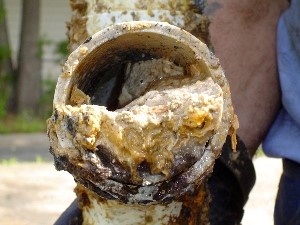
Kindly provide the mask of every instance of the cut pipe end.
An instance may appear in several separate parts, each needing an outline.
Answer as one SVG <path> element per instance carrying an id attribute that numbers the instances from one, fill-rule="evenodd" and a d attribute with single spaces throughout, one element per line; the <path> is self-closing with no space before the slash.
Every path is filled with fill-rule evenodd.
<path id="1" fill-rule="evenodd" d="M 76 49 L 69 57 L 58 80 L 54 100 L 54 112 L 48 123 L 48 133 L 57 168 L 69 171 L 77 181 L 104 198 L 115 199 L 125 202 L 148 204 L 169 201 L 198 186 L 207 175 L 211 173 L 214 162 L 219 155 L 227 135 L 236 129 L 236 117 L 233 111 L 228 84 L 218 60 L 200 40 L 183 30 L 166 23 L 150 22 L 130 22 L 114 25 L 98 32 Z"/>

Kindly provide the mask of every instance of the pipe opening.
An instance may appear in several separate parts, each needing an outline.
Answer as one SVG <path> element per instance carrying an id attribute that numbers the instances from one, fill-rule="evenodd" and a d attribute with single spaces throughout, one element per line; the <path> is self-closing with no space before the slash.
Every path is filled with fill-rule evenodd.
<path id="1" fill-rule="evenodd" d="M 48 124 L 48 131 L 54 156 L 58 159 L 65 155 L 66 159 L 61 167 L 73 174 L 76 180 L 101 196 L 107 193 L 124 202 L 158 202 L 179 196 L 198 185 L 206 174 L 210 173 L 215 159 L 219 154 L 234 118 L 228 85 L 218 61 L 200 41 L 189 33 L 166 23 L 142 22 L 132 22 L 115 25 L 99 32 L 73 52 L 68 59 L 59 78 L 54 98 L 54 113 Z M 150 197 L 141 193 L 150 192 Z"/>
<path id="2" fill-rule="evenodd" d="M 130 33 L 121 35 L 106 42 L 93 50 L 78 64 L 71 82 L 76 87 L 90 97 L 90 104 L 104 106 L 106 106 L 108 110 L 113 111 L 123 107 L 135 99 L 143 95 L 150 90 L 155 90 L 157 85 L 163 81 L 170 80 L 163 84 L 172 88 L 172 83 L 170 77 L 178 76 L 175 79 L 178 83 L 180 79 L 191 78 L 191 65 L 195 64 L 195 52 L 185 44 L 180 42 L 176 39 L 157 33 L 140 33 Z M 202 80 L 211 76 L 205 63 L 197 60 L 197 69 L 200 70 Z M 176 87 L 181 84 L 175 84 Z"/>

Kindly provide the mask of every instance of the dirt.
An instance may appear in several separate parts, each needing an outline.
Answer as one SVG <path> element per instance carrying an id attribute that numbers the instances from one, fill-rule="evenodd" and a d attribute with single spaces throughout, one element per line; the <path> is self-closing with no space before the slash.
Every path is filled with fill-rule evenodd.
<path id="1" fill-rule="evenodd" d="M 256 224 L 261 225 L 270 225 L 274 224 L 273 219 L 273 212 L 280 176 L 282 171 L 282 167 L 281 160 L 272 158 L 268 158 L 263 156 L 258 158 L 254 160 L 254 164 L 256 171 L 256 183 L 253 189 L 250 194 L 249 199 L 245 207 L 245 212 L 244 217 L 242 221 L 242 225 L 252 225 Z"/>
<path id="2" fill-rule="evenodd" d="M 17 162 L 13 161 L 6 163 L 0 163 L 0 225 L 52 225 L 59 216 L 72 201 L 75 197 L 73 190 L 75 183 L 71 175 L 66 172 L 56 171 L 51 160 L 51 156 L 48 152 L 48 142 L 45 134 L 36 134 L 32 135 L 0 136 L 0 160 L 12 158 L 16 158 Z M 244 225 L 249 225 L 258 224 L 269 225 L 273 224 L 273 210 L 278 183 L 282 169 L 280 160 L 276 159 L 271 159 L 263 156 L 253 160 L 257 172 L 257 181 L 255 186 L 249 197 L 249 200 L 245 208 L 245 214 L 242 223 Z M 36 154 L 41 155 L 44 160 L 41 164 L 34 160 Z M 26 162 L 26 159 L 33 159 L 33 162 Z M 29 144 L 34 142 L 34 147 Z M 24 149 L 27 152 L 21 154 Z"/>
<path id="3" fill-rule="evenodd" d="M 52 225 L 61 213 L 71 202 L 75 197 L 73 190 L 75 183 L 70 175 L 65 172 L 57 172 L 52 164 L 52 163 L 18 163 L 10 165 L 0 165 L 0 219 L 0 225 Z"/>

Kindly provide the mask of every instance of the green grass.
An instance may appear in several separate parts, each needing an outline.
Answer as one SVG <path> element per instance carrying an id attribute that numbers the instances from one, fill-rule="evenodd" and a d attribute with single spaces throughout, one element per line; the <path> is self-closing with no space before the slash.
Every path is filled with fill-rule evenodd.
<path id="1" fill-rule="evenodd" d="M 4 159 L 0 161 L 0 165 L 8 166 L 17 164 L 18 162 L 18 160 L 14 157 L 8 159 Z"/>
<path id="2" fill-rule="evenodd" d="M 263 151 L 261 146 L 260 146 L 255 153 L 254 157 L 256 158 L 265 156 L 265 155 Z"/>
<path id="3" fill-rule="evenodd" d="M 28 116 L 20 115 L 16 116 L 5 116 L 0 118 L 0 134 L 17 133 L 29 133 L 42 132 L 46 132 L 46 119 L 42 118 L 36 118 Z"/>
<path id="4" fill-rule="evenodd" d="M 35 163 L 39 163 L 37 164 L 44 163 L 45 162 L 43 158 L 39 155 L 36 155 L 35 159 Z"/>
<path id="5" fill-rule="evenodd" d="M 17 164 L 21 162 L 15 157 L 10 157 L 12 158 L 5 159 L 1 159 L 0 161 L 0 165 L 5 166 L 12 166 Z M 32 163 L 41 164 L 47 162 L 42 156 L 38 155 L 36 155 L 34 161 L 25 161 L 28 163 Z"/>

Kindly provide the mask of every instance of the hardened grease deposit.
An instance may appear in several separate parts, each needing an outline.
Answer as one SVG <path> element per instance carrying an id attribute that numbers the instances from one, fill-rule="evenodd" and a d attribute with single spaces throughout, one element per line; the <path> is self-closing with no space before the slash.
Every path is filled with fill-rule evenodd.
<path id="1" fill-rule="evenodd" d="M 78 184 L 77 195 L 82 205 L 83 213 L 87 224 L 94 224 L 90 221 L 103 221 L 95 224 L 119 224 L 107 218 L 107 209 L 119 206 L 121 211 L 131 211 L 142 215 L 143 223 L 136 216 L 137 221 L 123 224 L 183 224 L 182 217 L 184 213 L 195 216 L 189 224 L 199 224 L 199 213 L 204 215 L 203 211 L 207 210 L 207 195 L 202 181 L 211 173 L 215 159 L 219 156 L 227 135 L 231 135 L 235 147 L 235 134 L 238 124 L 231 102 L 229 87 L 218 61 L 201 41 L 185 31 L 167 23 L 147 22 L 129 22 L 111 26 L 97 33 L 76 49 L 69 57 L 58 80 L 54 100 L 54 109 L 52 117 L 48 121 L 48 133 L 57 169 L 67 170 L 73 175 Z M 159 223 L 146 213 L 148 209 L 162 221 Z M 160 212 L 159 217 L 155 212 Z M 102 222 L 107 219 L 107 223 Z"/>

